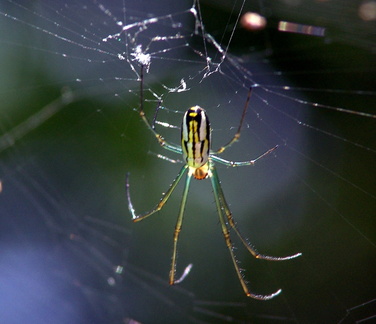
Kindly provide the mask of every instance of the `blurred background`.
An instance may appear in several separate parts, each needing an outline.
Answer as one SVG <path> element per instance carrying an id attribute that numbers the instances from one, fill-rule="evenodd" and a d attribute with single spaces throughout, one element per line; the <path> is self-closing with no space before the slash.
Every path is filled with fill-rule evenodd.
<path id="1" fill-rule="evenodd" d="M 0 3 L 0 249 L 0 323 L 219 323 L 371 323 L 376 319 L 375 258 L 376 254 L 375 97 L 376 1 L 215 1 L 178 1 L 101 2 L 95 1 L 31 1 L 13 0 Z M 136 54 L 139 49 L 151 55 L 151 66 L 145 77 L 145 110 L 151 120 L 160 99 L 157 128 L 168 141 L 179 144 L 181 119 L 186 108 L 198 104 L 207 110 L 213 131 L 213 149 L 227 142 L 237 129 L 249 87 L 254 86 L 247 119 L 240 141 L 223 154 L 222 158 L 238 161 L 251 160 L 277 144 L 278 150 L 254 166 L 235 169 L 217 165 L 223 189 L 241 233 L 263 254 L 282 256 L 302 252 L 303 256 L 292 261 L 272 262 L 253 259 L 233 234 L 236 254 L 252 292 L 266 295 L 282 288 L 282 294 L 271 301 L 263 302 L 246 298 L 239 283 L 222 235 L 209 181 L 192 181 L 180 240 L 177 270 L 178 277 L 190 262 L 194 266 L 182 284 L 172 287 L 168 285 L 173 232 L 180 205 L 182 186 L 178 187 L 162 211 L 137 224 L 132 223 L 125 192 L 125 175 L 130 171 L 130 189 L 135 210 L 140 213 L 152 209 L 180 170 L 179 157 L 162 149 L 139 118 L 139 67 Z M 266 26 L 245 25 L 241 18 L 245 12 L 254 12 L 265 18 Z M 299 24 L 292 33 L 279 30 L 280 21 Z M 178 162 L 173 164 L 158 154 Z"/>

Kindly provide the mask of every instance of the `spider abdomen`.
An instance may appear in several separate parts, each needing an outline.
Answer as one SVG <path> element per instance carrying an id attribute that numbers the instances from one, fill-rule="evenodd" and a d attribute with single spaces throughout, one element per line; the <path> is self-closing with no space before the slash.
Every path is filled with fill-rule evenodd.
<path id="1" fill-rule="evenodd" d="M 183 157 L 188 166 L 195 168 L 199 168 L 208 162 L 209 157 L 211 129 L 209 120 L 205 110 L 198 106 L 194 106 L 187 110 L 183 118 L 181 130 L 181 136 Z"/>

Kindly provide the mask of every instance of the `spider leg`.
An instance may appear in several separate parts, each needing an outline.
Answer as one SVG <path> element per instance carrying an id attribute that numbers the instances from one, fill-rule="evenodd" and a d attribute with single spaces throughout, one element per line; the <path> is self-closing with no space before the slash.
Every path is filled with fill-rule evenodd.
<path id="1" fill-rule="evenodd" d="M 140 78 L 140 95 L 139 114 L 143 121 L 156 138 L 159 144 L 164 148 L 170 151 L 177 153 L 182 154 L 182 149 L 179 147 L 175 145 L 169 143 L 156 131 L 154 125 L 155 125 L 155 121 L 154 119 L 152 124 L 151 124 L 145 114 L 143 106 L 144 106 L 144 88 L 143 84 L 144 76 L 144 65 L 141 65 Z M 159 108 L 157 108 L 157 113 Z M 156 114 L 155 117 L 153 118 L 156 118 Z"/>
<path id="2" fill-rule="evenodd" d="M 260 254 L 241 234 L 236 226 L 236 224 L 233 218 L 232 213 L 227 203 L 222 189 L 220 185 L 218 180 L 216 183 L 218 187 L 216 191 L 218 195 L 221 202 L 221 205 L 225 214 L 227 218 L 228 223 L 234 231 L 248 251 L 257 259 L 262 259 L 272 261 L 283 261 L 293 259 L 302 255 L 302 253 L 296 253 L 296 254 L 284 257 L 277 257 Z M 218 179 L 218 177 L 216 169 L 213 167 L 212 171 L 213 177 Z"/>
<path id="3" fill-rule="evenodd" d="M 188 166 L 184 165 L 179 172 L 176 178 L 174 179 L 166 193 L 164 193 L 158 204 L 150 211 L 143 214 L 137 215 L 133 206 L 130 196 L 130 194 L 129 173 L 127 173 L 126 180 L 126 190 L 128 202 L 128 207 L 130 212 L 132 216 L 132 221 L 136 222 L 140 221 L 162 209 L 165 204 L 174 190 L 181 179 L 186 170 Z"/>
<path id="4" fill-rule="evenodd" d="M 234 143 L 238 141 L 240 137 L 241 133 L 241 129 L 245 118 L 246 113 L 248 109 L 252 91 L 252 87 L 250 87 L 245 104 L 243 110 L 239 126 L 236 133 L 232 139 L 226 144 L 215 151 L 213 151 L 213 154 L 219 154 L 223 152 Z"/>
<path id="5" fill-rule="evenodd" d="M 234 266 L 239 280 L 246 295 L 255 299 L 262 300 L 269 300 L 280 294 L 282 290 L 280 289 L 273 293 L 268 295 L 264 295 L 256 294 L 250 292 L 244 279 L 243 275 L 242 275 L 233 251 L 233 245 L 231 241 L 230 234 L 225 222 L 223 214 L 223 210 L 227 211 L 228 207 L 224 199 L 223 193 L 221 188 L 219 179 L 214 164 L 210 164 L 210 171 L 209 176 L 211 180 L 212 185 L 217 209 L 221 226 L 225 241 L 231 256 L 232 261 Z"/>
<path id="6" fill-rule="evenodd" d="M 214 155 L 210 155 L 210 158 L 214 161 L 220 163 L 224 165 L 233 167 L 246 166 L 254 165 L 257 161 L 263 158 L 271 153 L 276 149 L 277 149 L 278 145 L 277 145 L 265 152 L 255 159 L 254 160 L 238 162 L 236 161 L 232 161 L 226 160 Z"/>
<path id="7" fill-rule="evenodd" d="M 179 236 L 182 226 L 183 219 L 189 188 L 193 173 L 191 169 L 190 168 L 187 175 L 181 202 L 180 209 L 173 236 L 173 251 L 171 264 L 171 268 L 169 276 L 169 285 L 173 285 L 180 282 L 180 280 L 175 280 L 176 267 L 177 247 L 178 240 Z"/>
<path id="8" fill-rule="evenodd" d="M 155 125 L 157 120 L 157 116 L 160 108 L 161 106 L 161 98 L 160 100 L 159 98 L 158 103 L 153 119 L 153 120 L 151 125 L 153 129 L 155 129 Z"/>

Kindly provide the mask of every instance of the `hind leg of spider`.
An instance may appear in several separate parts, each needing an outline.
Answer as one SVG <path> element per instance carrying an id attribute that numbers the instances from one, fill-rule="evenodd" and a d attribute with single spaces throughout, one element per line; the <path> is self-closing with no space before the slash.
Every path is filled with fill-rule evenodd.
<path id="1" fill-rule="evenodd" d="M 141 65 L 140 70 L 140 97 L 139 110 L 139 114 L 141 118 L 147 127 L 153 134 L 157 140 L 160 146 L 170 151 L 180 154 L 182 153 L 182 151 L 181 147 L 179 147 L 173 144 L 168 143 L 163 137 L 163 136 L 158 133 L 155 128 L 156 117 L 159 109 L 160 107 L 160 103 L 159 101 L 158 106 L 153 119 L 152 123 L 151 124 L 147 117 L 144 110 L 144 71 L 145 67 L 142 63 Z"/>
<path id="2" fill-rule="evenodd" d="M 223 153 L 226 149 L 239 140 L 241 134 L 241 130 L 243 123 L 245 119 L 246 113 L 248 109 L 251 96 L 252 92 L 252 86 L 249 90 L 245 104 L 243 110 L 240 122 L 236 133 L 233 137 L 229 142 L 218 149 L 219 150 L 213 151 L 213 154 L 219 154 Z"/>

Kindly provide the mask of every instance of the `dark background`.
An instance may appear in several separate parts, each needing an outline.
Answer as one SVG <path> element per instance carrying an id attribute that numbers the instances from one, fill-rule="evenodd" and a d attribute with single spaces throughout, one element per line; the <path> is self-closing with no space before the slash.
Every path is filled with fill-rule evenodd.
<path id="1" fill-rule="evenodd" d="M 375 316 L 375 213 L 376 209 L 375 166 L 375 21 L 360 20 L 358 12 L 361 1 L 279 1 L 247 2 L 244 10 L 258 11 L 267 17 L 268 28 L 256 33 L 236 27 L 229 52 L 253 74 L 247 81 L 253 80 L 273 90 L 287 84 L 296 90 L 282 93 L 303 100 L 303 104 L 256 89 L 251 103 L 253 108 L 239 143 L 224 158 L 240 160 L 251 159 L 276 144 L 280 145 L 275 156 L 265 159 L 253 168 L 231 169 L 217 166 L 225 193 L 242 232 L 262 253 L 281 256 L 300 252 L 304 255 L 297 260 L 275 263 L 253 259 L 234 238 L 238 256 L 252 291 L 266 294 L 282 288 L 282 294 L 267 303 L 248 299 L 243 295 L 221 235 L 209 182 L 194 182 L 190 193 L 179 249 L 178 274 L 189 262 L 194 264 L 192 271 L 181 285 L 172 288 L 167 285 L 173 231 L 181 196 L 179 187 L 163 211 L 138 225 L 131 222 L 125 195 L 125 173 L 130 172 L 131 190 L 137 212 L 150 210 L 182 166 L 158 159 L 153 153 L 176 158 L 159 147 L 133 109 L 139 104 L 136 91 L 138 83 L 134 75 L 123 85 L 112 80 L 123 73 L 116 63 L 94 64 L 74 58 L 86 58 L 84 49 L 51 36 L 42 30 L 55 31 L 43 16 L 64 24 L 55 28 L 58 35 L 64 35 L 66 27 L 83 34 L 88 21 L 69 21 L 64 4 L 73 2 L 32 2 L 14 1 L 1 4 L 1 54 L 0 179 L 3 187 L 0 196 L 0 305 L 0 323 L 127 323 L 133 320 L 145 323 L 208 322 L 263 323 L 352 323 L 358 320 L 371 323 Z M 241 94 L 236 93 L 230 80 L 212 77 L 207 83 L 199 84 L 189 92 L 167 98 L 165 104 L 181 111 L 196 103 L 209 108 L 215 147 L 229 139 L 238 122 L 249 84 L 243 85 Z M 202 19 L 207 32 L 226 45 L 231 36 L 241 6 L 232 8 L 225 2 L 201 2 Z M 281 33 L 275 28 L 280 20 L 326 27 L 326 37 Z M 186 10 L 191 4 L 144 1 L 136 13 L 145 19 L 145 11 L 158 15 Z M 167 83 L 173 72 L 156 59 L 146 83 L 157 88 Z M 215 110 L 216 104 L 229 99 L 235 97 L 232 106 L 236 111 Z M 179 126 L 181 115 L 162 114 L 158 118 Z M 162 131 L 176 143 L 179 137 L 178 130 Z M 347 113 L 329 107 L 342 107 L 355 113 Z M 224 64 L 225 75 L 230 75 L 230 64 Z M 114 13 L 123 6 L 108 5 Z M 272 128 L 262 130 L 263 120 Z M 99 6 L 88 0 L 88 8 Z M 192 74 L 200 69 L 192 64 Z M 155 104 L 149 104 L 148 111 L 153 111 Z M 20 20 L 7 18 L 6 12 Z M 76 78 L 84 80 L 82 84 L 75 82 Z M 44 120 L 49 111 L 53 117 Z M 60 53 L 68 53 L 67 60 Z"/>

